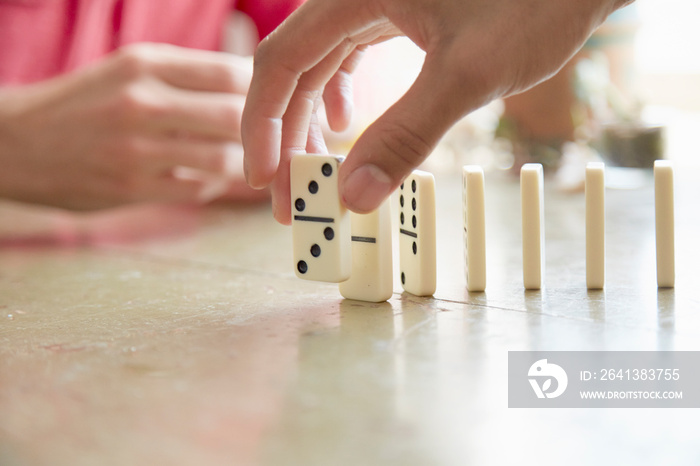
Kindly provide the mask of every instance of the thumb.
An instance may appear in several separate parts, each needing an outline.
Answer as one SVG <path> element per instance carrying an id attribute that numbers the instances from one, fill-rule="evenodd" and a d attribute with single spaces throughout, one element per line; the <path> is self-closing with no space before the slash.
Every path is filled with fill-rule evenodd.
<path id="1" fill-rule="evenodd" d="M 426 159 L 444 134 L 467 110 L 460 105 L 461 99 L 455 95 L 457 80 L 448 76 L 447 68 L 432 66 L 426 61 L 420 74 L 406 94 L 364 131 L 349 153 L 339 172 L 339 191 L 344 204 L 352 211 L 359 213 L 367 213 L 376 209 L 396 188 L 410 172 Z"/>

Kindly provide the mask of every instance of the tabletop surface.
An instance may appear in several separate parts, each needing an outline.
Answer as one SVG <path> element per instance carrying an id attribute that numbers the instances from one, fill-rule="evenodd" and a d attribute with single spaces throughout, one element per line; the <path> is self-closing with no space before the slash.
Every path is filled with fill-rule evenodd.
<path id="1" fill-rule="evenodd" d="M 561 193 L 545 181 L 545 287 L 538 292 L 523 289 L 519 187 L 515 176 L 486 173 L 487 292 L 470 293 L 465 289 L 460 181 L 457 175 L 437 177 L 438 287 L 433 298 L 419 298 L 403 293 L 396 277 L 393 297 L 386 303 L 372 304 L 342 299 L 336 285 L 299 280 L 293 273 L 290 228 L 274 223 L 268 206 L 142 207 L 88 217 L 2 215 L 0 254 L 0 465 L 184 464 L 357 465 L 571 464 L 699 464 L 696 409 L 508 409 L 507 378 L 508 350 L 700 350 L 700 259 L 697 172 L 676 172 L 676 288 L 659 290 L 656 285 L 653 186 L 649 173 L 635 189 L 607 189 L 607 279 L 605 291 L 587 291 L 585 284 L 585 218 L 583 193 Z"/>

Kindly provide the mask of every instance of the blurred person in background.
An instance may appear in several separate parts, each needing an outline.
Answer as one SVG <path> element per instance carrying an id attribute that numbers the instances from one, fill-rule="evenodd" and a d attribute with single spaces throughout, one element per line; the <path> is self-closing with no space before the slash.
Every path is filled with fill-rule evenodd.
<path id="1" fill-rule="evenodd" d="M 77 210 L 89 210 L 143 202 L 204 202 L 223 195 L 240 200 L 258 199 L 267 195 L 248 188 L 243 181 L 240 119 L 252 72 L 252 62 L 242 57 L 221 52 L 225 26 L 234 8 L 247 14 L 257 27 L 256 41 L 270 33 L 303 0 L 147 0 L 0 0 L 0 197 Z"/>

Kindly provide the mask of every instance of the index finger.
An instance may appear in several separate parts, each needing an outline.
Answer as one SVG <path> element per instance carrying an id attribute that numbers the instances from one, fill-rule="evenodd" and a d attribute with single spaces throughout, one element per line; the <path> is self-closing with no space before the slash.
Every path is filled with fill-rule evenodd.
<path id="1" fill-rule="evenodd" d="M 267 186 L 274 177 L 279 163 L 283 117 L 302 74 L 310 70 L 340 45 L 343 40 L 375 24 L 379 19 L 367 7 L 369 1 L 354 2 L 319 0 L 308 0 L 275 31 L 262 41 L 255 55 L 253 76 L 242 118 L 242 139 L 245 152 L 245 170 L 248 183 L 257 189 Z"/>

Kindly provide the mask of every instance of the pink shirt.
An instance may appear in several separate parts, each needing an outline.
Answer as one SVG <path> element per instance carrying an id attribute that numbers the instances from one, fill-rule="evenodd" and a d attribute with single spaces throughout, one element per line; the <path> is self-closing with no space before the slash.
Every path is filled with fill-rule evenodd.
<path id="1" fill-rule="evenodd" d="M 48 78 L 80 67 L 123 45 L 142 41 L 162 42 L 199 49 L 216 50 L 220 48 L 224 23 L 232 8 L 245 12 L 254 20 L 261 38 L 269 33 L 304 0 L 0 0 L 0 85 L 28 83 Z"/>

